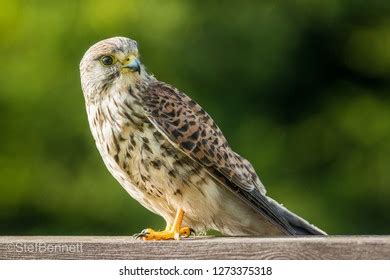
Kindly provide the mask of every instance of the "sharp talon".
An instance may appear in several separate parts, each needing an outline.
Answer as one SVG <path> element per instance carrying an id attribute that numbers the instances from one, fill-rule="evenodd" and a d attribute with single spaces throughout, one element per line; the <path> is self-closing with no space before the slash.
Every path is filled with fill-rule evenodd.
<path id="1" fill-rule="evenodd" d="M 142 238 L 142 234 L 140 233 L 136 233 L 138 234 L 134 234 L 133 237 L 133 238 L 138 239 Z"/>
<path id="2" fill-rule="evenodd" d="M 145 229 L 143 230 L 139 233 L 134 234 L 133 237 L 136 239 L 140 239 L 145 237 L 149 234 L 148 229 Z"/>
<path id="3" fill-rule="evenodd" d="M 190 236 L 196 236 L 196 234 L 195 229 L 194 231 L 191 227 L 190 230 Z"/>

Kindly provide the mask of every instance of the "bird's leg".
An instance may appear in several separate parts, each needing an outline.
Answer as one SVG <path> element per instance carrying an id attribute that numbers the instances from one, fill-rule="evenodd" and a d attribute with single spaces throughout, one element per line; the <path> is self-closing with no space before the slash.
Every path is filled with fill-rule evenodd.
<path id="1" fill-rule="evenodd" d="M 165 240 L 174 239 L 179 240 L 181 236 L 182 237 L 189 237 L 192 231 L 189 227 L 181 227 L 184 215 L 184 213 L 183 209 L 179 208 L 176 213 L 176 217 L 171 227 L 168 223 L 166 229 L 163 231 L 155 231 L 149 228 L 142 231 L 138 236 L 143 238 L 143 240 Z"/>
<path id="2" fill-rule="evenodd" d="M 171 228 L 171 232 L 175 233 L 174 234 L 174 239 L 179 240 L 181 236 L 186 237 L 188 237 L 191 233 L 191 229 L 188 227 L 181 227 L 184 216 L 184 211 L 180 208 L 178 208 L 174 222 Z"/>
<path id="3" fill-rule="evenodd" d="M 195 231 L 194 230 L 188 227 L 182 227 L 180 230 L 180 236 L 181 236 L 185 235 L 183 236 L 190 235 L 192 232 L 194 235 Z M 167 223 L 165 228 L 164 231 L 170 231 L 172 229 L 172 225 L 171 223 Z M 190 231 L 188 234 L 188 229 L 190 229 Z"/>

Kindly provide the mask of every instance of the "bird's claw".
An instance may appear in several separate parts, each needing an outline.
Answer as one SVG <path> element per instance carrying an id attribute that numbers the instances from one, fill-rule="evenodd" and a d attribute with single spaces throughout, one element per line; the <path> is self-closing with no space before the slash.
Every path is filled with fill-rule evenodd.
<path id="1" fill-rule="evenodd" d="M 143 230 L 139 233 L 134 234 L 133 237 L 133 238 L 138 239 L 144 238 L 145 237 L 149 234 L 148 231 L 150 229 L 145 229 Z"/>

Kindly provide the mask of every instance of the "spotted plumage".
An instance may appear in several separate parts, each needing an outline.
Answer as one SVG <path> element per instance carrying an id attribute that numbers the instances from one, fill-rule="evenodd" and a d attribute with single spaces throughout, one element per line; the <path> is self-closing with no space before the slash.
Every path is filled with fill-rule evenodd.
<path id="1" fill-rule="evenodd" d="M 98 149 L 108 169 L 130 195 L 151 211 L 162 216 L 169 226 L 174 222 L 176 210 L 180 208 L 185 212 L 183 223 L 197 231 L 213 229 L 229 235 L 271 235 L 322 234 L 324 233 L 292 213 L 267 196 L 264 188 L 251 164 L 232 150 L 221 131 L 205 110 L 188 96 L 169 85 L 159 81 L 147 72 L 143 65 L 139 63 L 138 47 L 135 41 L 120 36 L 96 43 L 86 52 L 80 64 L 81 79 L 90 127 Z M 113 61 L 113 65 L 102 65 L 102 58 L 109 56 Z"/>

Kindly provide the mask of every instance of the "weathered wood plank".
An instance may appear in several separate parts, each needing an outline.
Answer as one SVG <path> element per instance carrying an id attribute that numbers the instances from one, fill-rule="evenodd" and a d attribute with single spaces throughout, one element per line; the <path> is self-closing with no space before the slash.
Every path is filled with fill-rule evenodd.
<path id="1" fill-rule="evenodd" d="M 8 237 L 0 237 L 0 259 L 390 259 L 390 236 L 333 236 L 329 237 L 269 238 L 237 237 L 199 237 L 191 239 L 176 241 L 145 242 L 128 237 L 56 236 L 10 236 Z"/>

